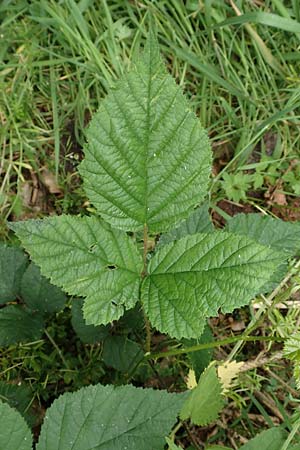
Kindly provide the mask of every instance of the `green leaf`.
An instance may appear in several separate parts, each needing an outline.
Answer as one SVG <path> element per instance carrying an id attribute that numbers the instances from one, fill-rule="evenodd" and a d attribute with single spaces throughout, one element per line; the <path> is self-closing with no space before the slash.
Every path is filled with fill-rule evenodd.
<path id="1" fill-rule="evenodd" d="M 287 222 L 267 216 L 263 216 L 258 214 L 239 214 L 228 220 L 226 226 L 226 230 L 232 233 L 247 236 L 264 245 L 268 245 L 278 250 L 286 252 L 291 255 L 300 254 L 300 222 Z"/>
<path id="2" fill-rule="evenodd" d="M 172 440 L 167 437 L 166 436 L 166 441 L 168 445 L 168 450 L 182 450 L 182 447 L 177 446 Z"/>
<path id="3" fill-rule="evenodd" d="M 1 279 L 0 288 L 0 304 L 15 300 L 16 296 L 18 295 L 21 281 L 21 279 L 28 263 L 28 259 L 22 250 L 16 247 L 11 247 L 3 243 L 0 243 L 0 281 Z"/>
<path id="4" fill-rule="evenodd" d="M 23 276 L 21 284 L 21 295 L 27 306 L 33 310 L 39 311 L 42 313 L 51 313 L 60 311 L 64 306 L 66 299 L 65 295 L 60 288 L 52 285 L 46 278 L 41 275 L 39 267 L 31 263 L 26 270 Z"/>
<path id="5" fill-rule="evenodd" d="M 300 362 L 300 332 L 295 332 L 290 338 L 286 340 L 284 347 L 284 353 L 283 353 L 285 357 L 293 361 L 297 361 Z"/>
<path id="6" fill-rule="evenodd" d="M 169 232 L 162 235 L 159 240 L 159 244 L 164 245 L 175 240 L 177 240 L 185 236 L 190 234 L 203 233 L 208 233 L 214 231 L 214 228 L 209 216 L 208 207 L 208 203 L 206 202 L 200 207 L 195 209 L 192 213 L 186 220 L 181 223 L 179 227 Z"/>
<path id="7" fill-rule="evenodd" d="M 192 367 L 196 374 L 196 377 L 199 378 L 201 374 L 211 361 L 213 352 L 212 348 L 206 349 L 187 353 L 187 357 Z M 206 322 L 206 324 L 202 334 L 199 339 L 184 339 L 183 342 L 184 347 L 187 348 L 195 345 L 204 343 L 213 342 L 213 335 L 210 328 Z"/>
<path id="8" fill-rule="evenodd" d="M 15 305 L 10 305 L 0 309 L 0 346 L 6 346 L 17 343 L 38 340 L 42 335 L 44 327 L 44 323 L 42 317 L 39 315 L 34 313 L 30 310 L 21 306 Z"/>
<path id="9" fill-rule="evenodd" d="M 64 215 L 56 217 L 51 217 L 41 220 L 32 220 L 9 224 L 22 242 L 25 248 L 29 251 L 34 262 L 41 267 L 41 273 L 51 279 L 52 283 L 62 287 L 68 294 L 86 297 L 84 308 L 84 316 L 88 324 L 105 324 L 117 319 L 124 313 L 124 308 L 132 308 L 138 299 L 140 273 L 142 269 L 142 260 L 131 238 L 122 232 L 112 229 L 97 217 L 75 217 Z"/>
<path id="10" fill-rule="evenodd" d="M 228 174 L 226 171 L 223 176 L 222 186 L 228 198 L 235 202 L 239 202 L 241 200 L 247 200 L 246 191 L 250 189 L 251 180 L 251 176 L 248 174 L 240 173 L 232 174 Z"/>
<path id="11" fill-rule="evenodd" d="M 153 326 L 162 332 L 167 333 L 179 339 L 183 337 L 191 338 L 201 336 L 207 317 L 216 316 L 220 308 L 225 312 L 231 312 L 236 308 L 248 303 L 268 280 L 277 267 L 282 261 L 283 256 L 278 252 L 257 243 L 243 236 L 238 236 L 223 232 L 191 235 L 161 247 L 151 260 L 148 268 L 149 274 L 143 282 L 141 295 L 145 310 Z"/>
<path id="12" fill-rule="evenodd" d="M 288 255 L 300 254 L 300 222 L 287 222 L 267 216 L 263 216 L 258 214 L 239 214 L 228 220 L 225 229 L 235 234 L 244 235 L 249 237 L 264 245 L 270 246 L 276 250 L 284 251 Z M 269 292 L 275 288 L 280 283 L 287 271 L 287 264 L 284 260 L 267 283 L 261 288 L 261 292 Z"/>
<path id="13" fill-rule="evenodd" d="M 282 428 L 278 427 L 274 427 L 264 431 L 259 434 L 254 438 L 249 441 L 240 448 L 240 450 L 256 450 L 260 449 L 267 450 L 281 450 L 283 444 L 284 444 L 287 434 Z"/>
<path id="14" fill-rule="evenodd" d="M 204 426 L 213 421 L 216 420 L 220 411 L 224 407 L 224 402 L 222 396 L 222 386 L 217 376 L 217 372 L 215 366 L 211 364 L 202 374 L 198 384 L 192 391 L 184 404 L 180 413 L 180 418 L 183 420 L 191 419 L 192 423 L 200 426 Z"/>
<path id="15" fill-rule="evenodd" d="M 32 450 L 32 438 L 31 433 L 25 421 L 20 414 L 6 403 L 0 402 L 0 448 L 4 450 Z"/>
<path id="16" fill-rule="evenodd" d="M 72 301 L 72 315 L 71 322 L 74 330 L 82 342 L 88 344 L 92 344 L 100 342 L 104 340 L 109 334 L 109 326 L 100 325 L 96 326 L 92 325 L 87 325 L 84 319 L 82 310 L 83 304 L 83 299 L 78 299 L 74 298 Z"/>
<path id="17" fill-rule="evenodd" d="M 59 399 L 54 401 L 52 405 L 48 410 L 42 428 L 37 450 L 89 450 L 93 449 L 114 450 L 150 450 L 163 448 L 164 442 L 164 436 L 168 434 L 175 421 L 183 401 L 183 396 L 156 390 L 136 388 L 130 385 L 117 387 L 97 385 L 81 389 L 77 392 L 64 394 Z"/>
<path id="18" fill-rule="evenodd" d="M 114 368 L 122 372 L 127 372 L 139 362 L 143 359 L 144 354 L 140 346 L 135 342 L 129 339 L 124 336 L 110 336 L 105 340 L 104 345 L 102 357 L 106 365 Z"/>
<path id="19" fill-rule="evenodd" d="M 200 203 L 206 193 L 211 165 L 211 154 L 207 135 L 196 116 L 189 108 L 188 102 L 179 87 L 168 73 L 161 59 L 156 38 L 151 34 L 146 44 L 143 54 L 130 71 L 115 86 L 101 104 L 87 131 L 88 144 L 85 149 L 85 159 L 80 166 L 80 172 L 84 180 L 84 185 L 88 196 L 102 217 L 116 227 L 126 230 L 138 230 L 147 225 L 150 232 L 159 232 L 174 228 L 176 223 L 187 217 L 197 203 Z"/>
<path id="20" fill-rule="evenodd" d="M 0 400 L 9 404 L 9 406 L 16 409 L 25 419 L 30 426 L 34 425 L 35 420 L 31 413 L 27 411 L 32 401 L 32 393 L 30 388 L 22 384 L 18 385 L 0 381 Z"/>

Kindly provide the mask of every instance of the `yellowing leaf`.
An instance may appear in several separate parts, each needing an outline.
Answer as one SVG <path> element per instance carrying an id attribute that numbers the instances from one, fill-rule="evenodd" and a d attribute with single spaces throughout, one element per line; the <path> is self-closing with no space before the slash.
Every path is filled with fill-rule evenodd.
<path id="1" fill-rule="evenodd" d="M 191 391 L 180 412 L 180 417 L 182 420 L 191 419 L 192 423 L 200 426 L 204 426 L 217 419 L 219 413 L 223 406 L 222 391 L 222 387 L 218 378 L 215 366 L 213 362 L 201 375 L 198 385 Z"/>
<path id="2" fill-rule="evenodd" d="M 232 380 L 237 377 L 238 373 L 240 372 L 240 368 L 242 367 L 244 363 L 240 362 L 233 361 L 231 362 L 226 362 L 219 366 L 218 369 L 218 376 L 222 385 L 223 385 L 223 389 L 226 390 L 230 388 L 232 384 Z"/>
<path id="3" fill-rule="evenodd" d="M 192 369 L 190 369 L 188 373 L 187 379 L 186 382 L 188 389 L 190 390 L 196 387 L 197 386 L 196 375 L 194 370 Z"/>

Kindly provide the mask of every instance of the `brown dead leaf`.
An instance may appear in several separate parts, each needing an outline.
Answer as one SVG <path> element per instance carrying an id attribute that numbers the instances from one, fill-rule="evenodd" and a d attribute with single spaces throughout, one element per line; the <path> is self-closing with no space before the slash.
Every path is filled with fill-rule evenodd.
<path id="1" fill-rule="evenodd" d="M 287 205 L 286 195 L 281 191 L 279 190 L 275 190 L 272 194 L 269 201 L 270 204 L 275 204 L 280 205 L 282 206 Z"/>
<path id="2" fill-rule="evenodd" d="M 54 174 L 49 171 L 45 166 L 43 169 L 42 167 L 40 174 L 40 178 L 45 187 L 48 189 L 49 193 L 54 194 L 59 194 L 63 193 L 57 182 Z"/>

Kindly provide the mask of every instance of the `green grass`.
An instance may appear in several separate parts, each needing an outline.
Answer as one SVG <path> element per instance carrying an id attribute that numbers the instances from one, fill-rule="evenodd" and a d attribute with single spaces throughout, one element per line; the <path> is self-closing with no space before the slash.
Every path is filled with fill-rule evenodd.
<path id="1" fill-rule="evenodd" d="M 82 155 L 86 125 L 114 80 L 128 68 L 147 36 L 149 11 L 153 14 L 162 51 L 170 71 L 185 91 L 211 139 L 215 158 L 214 173 L 210 188 L 210 205 L 223 219 L 230 213 L 222 207 L 222 201 L 241 210 L 246 207 L 274 215 L 283 210 L 283 217 L 288 220 L 290 212 L 297 214 L 300 177 L 300 53 L 300 9 L 298 1 L 232 2 L 187 0 L 133 1 L 105 0 L 96 3 L 90 0 L 56 2 L 51 0 L 37 2 L 5 0 L 0 6 L 1 24 L 0 37 L 0 238 L 7 240 L 13 239 L 6 227 L 7 219 L 20 219 L 64 212 L 79 213 L 89 209 L 76 169 Z M 69 319 L 65 318 L 60 327 L 47 330 L 63 350 L 63 355 L 71 368 L 69 373 L 50 339 L 7 350 L 1 355 L 0 379 L 10 380 L 21 377 L 34 387 L 35 397 L 46 399 L 50 388 L 58 393 L 61 380 L 76 387 L 79 381 L 74 373 L 86 367 L 86 382 L 101 381 L 101 368 L 97 361 L 99 349 L 78 347 L 76 360 L 65 350 L 61 335 Z M 276 335 L 289 334 L 299 321 L 299 313 L 294 310 L 283 313 L 268 304 L 252 314 L 254 323 Z M 241 403 L 242 418 L 246 418 L 248 409 L 260 407 L 252 398 L 244 399 L 252 384 L 250 380 L 241 398 L 233 393 L 236 404 Z M 45 167 L 52 173 L 61 189 L 61 194 L 51 194 L 44 185 L 42 172 Z M 300 282 L 296 273 L 276 295 L 276 299 L 288 296 L 293 288 L 295 293 Z M 269 197 L 275 189 L 284 194 L 287 204 L 284 209 Z M 248 437 L 256 432 L 250 422 L 240 420 L 241 427 L 248 428 Z M 242 348 L 230 348 L 232 357 L 243 356 Z M 226 433 L 220 429 L 218 436 L 226 442 Z M 240 174 L 249 182 L 239 185 Z M 232 190 L 240 192 L 240 196 L 230 197 Z M 292 422 L 285 418 L 291 431 Z M 237 4 L 240 10 L 241 15 L 237 15 Z M 40 201 L 32 199 L 37 194 Z"/>

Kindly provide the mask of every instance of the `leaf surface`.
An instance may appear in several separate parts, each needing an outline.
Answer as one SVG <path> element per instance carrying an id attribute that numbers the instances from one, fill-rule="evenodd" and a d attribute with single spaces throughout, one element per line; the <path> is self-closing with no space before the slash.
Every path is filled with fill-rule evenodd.
<path id="1" fill-rule="evenodd" d="M 0 448 L 4 450 L 32 450 L 32 438 L 31 433 L 25 421 L 20 414 L 6 403 L 0 402 Z"/>
<path id="2" fill-rule="evenodd" d="M 21 240 L 25 248 L 29 251 L 34 262 L 41 267 L 41 273 L 50 279 L 52 283 L 63 288 L 68 294 L 86 297 L 84 308 L 84 315 L 88 324 L 105 324 L 117 319 L 124 313 L 124 308 L 132 308 L 138 299 L 140 273 L 142 269 L 142 260 L 131 238 L 121 231 L 112 229 L 97 217 L 79 217 L 64 215 L 40 220 L 32 220 L 9 224 Z"/>
<path id="3" fill-rule="evenodd" d="M 227 223 L 225 229 L 226 230 L 235 234 L 244 235 L 249 237 L 264 245 L 268 245 L 277 250 L 283 251 L 288 255 L 292 256 L 300 253 L 300 222 L 286 222 L 282 220 L 273 218 L 269 216 L 261 216 L 263 215 L 252 213 L 254 214 L 239 214 L 230 219 Z M 269 280 L 261 289 L 261 293 L 269 292 L 275 288 L 280 283 L 287 271 L 287 264 L 284 260 L 283 262 Z"/>
<path id="4" fill-rule="evenodd" d="M 64 306 L 66 299 L 65 295 L 60 288 L 51 284 L 46 278 L 41 275 L 39 267 L 31 263 L 27 268 L 23 276 L 21 284 L 21 295 L 27 306 L 33 310 L 37 310 L 43 313 L 51 313 L 60 311 Z"/>
<path id="5" fill-rule="evenodd" d="M 267 450 L 281 450 L 287 436 L 287 434 L 282 428 L 278 427 L 274 427 L 264 431 L 260 433 L 254 438 L 250 440 L 239 449 L 242 450 L 256 450 L 260 449 Z"/>
<path id="6" fill-rule="evenodd" d="M 226 225 L 226 230 L 231 233 L 245 235 L 264 245 L 269 245 L 275 249 L 289 253 L 291 255 L 300 254 L 300 222 L 286 222 L 282 220 L 273 218 L 269 216 L 261 216 L 263 215 L 252 213 L 254 214 L 238 214 L 229 220 Z"/>
<path id="7" fill-rule="evenodd" d="M 208 208 L 208 204 L 206 201 L 204 204 L 194 210 L 188 218 L 181 223 L 179 227 L 168 232 L 162 235 L 159 240 L 159 244 L 164 245 L 174 240 L 177 240 L 189 234 L 204 233 L 214 232 L 214 228 L 209 215 Z"/>
<path id="8" fill-rule="evenodd" d="M 22 250 L 16 247 L 9 246 L 0 242 L 0 304 L 15 300 L 20 288 L 21 279 L 28 263 L 28 259 Z"/>
<path id="9" fill-rule="evenodd" d="M 102 357 L 106 365 L 114 368 L 122 372 L 127 372 L 139 362 L 143 359 L 144 353 L 139 345 L 135 342 L 129 339 L 124 336 L 110 336 L 105 340 L 104 344 Z"/>
<path id="10" fill-rule="evenodd" d="M 161 59 L 156 38 L 151 34 L 148 39 L 143 53 L 129 73 L 123 76 L 102 102 L 87 131 L 88 144 L 85 149 L 85 158 L 80 167 L 80 172 L 84 180 L 84 185 L 88 196 L 102 217 L 116 227 L 126 230 L 139 230 L 146 224 L 151 232 L 159 232 L 174 228 L 177 222 L 187 217 L 195 205 L 201 201 L 206 193 L 211 165 L 211 154 L 207 136 L 198 119 L 189 108 L 188 102 L 179 87 L 168 73 Z"/>
<path id="11" fill-rule="evenodd" d="M 35 422 L 35 418 L 29 409 L 32 402 L 33 396 L 31 389 L 23 383 L 24 384 L 17 384 L 0 381 L 0 397 L 2 401 L 7 403 L 10 407 L 14 408 L 24 417 L 28 424 L 28 425 L 33 426 Z"/>
<path id="12" fill-rule="evenodd" d="M 87 325 L 84 319 L 82 310 L 83 304 L 83 299 L 75 299 L 75 297 L 72 301 L 72 315 L 71 322 L 74 330 L 82 342 L 87 344 L 91 344 L 98 343 L 104 340 L 109 334 L 109 325 L 100 325 L 96 326 L 92 325 Z"/>
<path id="13" fill-rule="evenodd" d="M 0 345 L 5 346 L 16 343 L 32 341 L 39 339 L 43 333 L 44 325 L 43 319 L 40 314 L 35 314 L 30 310 L 18 305 L 10 305 L 0 309 Z"/>
<path id="14" fill-rule="evenodd" d="M 203 330 L 207 317 L 217 315 L 219 308 L 224 312 L 230 312 L 234 309 L 248 303 L 255 295 L 259 289 L 270 277 L 272 273 L 282 261 L 282 254 L 267 247 L 261 245 L 243 236 L 238 236 L 223 232 L 190 235 L 161 247 L 151 260 L 148 268 L 149 274 L 145 279 L 142 285 L 142 300 L 146 312 L 153 326 L 162 332 L 167 333 L 179 339 L 183 337 L 189 338 L 199 337 Z"/>
<path id="15" fill-rule="evenodd" d="M 192 423 L 200 426 L 204 426 L 217 419 L 218 415 L 224 404 L 222 396 L 222 387 L 218 379 L 215 366 L 212 364 L 202 373 L 198 384 L 192 391 L 184 404 L 180 413 L 180 418 L 183 420 L 191 419 Z"/>
<path id="16" fill-rule="evenodd" d="M 36 450 L 150 450 L 163 448 L 165 435 L 169 433 L 183 402 L 183 395 L 170 394 L 165 391 L 158 391 L 138 388 L 128 385 L 119 387 L 96 385 L 81 389 L 77 392 L 64 394 L 47 410 L 38 445 Z"/>

